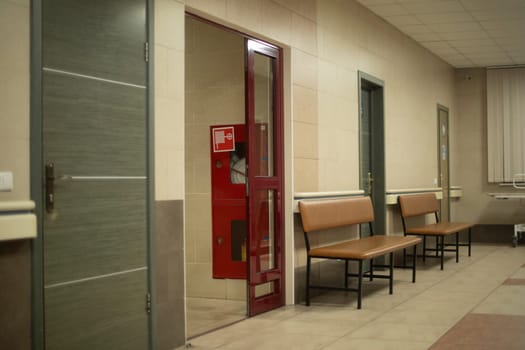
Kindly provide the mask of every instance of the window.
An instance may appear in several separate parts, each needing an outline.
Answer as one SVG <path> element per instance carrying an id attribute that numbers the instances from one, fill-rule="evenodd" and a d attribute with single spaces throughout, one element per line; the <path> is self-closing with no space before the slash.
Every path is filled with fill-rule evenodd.
<path id="1" fill-rule="evenodd" d="M 506 69 L 487 69 L 487 105 L 488 177 L 488 182 L 512 182 L 514 177 L 525 172 L 525 68 L 510 68 Z"/>

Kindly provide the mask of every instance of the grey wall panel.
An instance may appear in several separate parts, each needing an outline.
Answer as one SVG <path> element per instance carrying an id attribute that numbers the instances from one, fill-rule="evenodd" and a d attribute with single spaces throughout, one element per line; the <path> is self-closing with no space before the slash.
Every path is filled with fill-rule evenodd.
<path id="1" fill-rule="evenodd" d="M 143 51 L 144 43 L 146 39 L 146 23 L 145 4 L 143 0 L 45 0 L 43 8 L 43 43 L 44 67 L 57 69 L 135 84 L 145 85 L 146 73 Z"/>
<path id="2" fill-rule="evenodd" d="M 157 333 L 159 350 L 171 350 L 185 344 L 185 320 L 184 269 L 184 246 L 183 233 L 184 221 L 182 200 L 156 201 L 156 253 L 157 269 L 156 274 L 157 296 Z"/>
<path id="3" fill-rule="evenodd" d="M 44 234 L 45 254 L 45 285 L 121 271 L 146 266 L 146 185 L 144 180 L 128 180 L 126 181 L 57 181 L 55 197 L 55 212 L 44 217 L 46 230 Z"/>
<path id="4" fill-rule="evenodd" d="M 30 350 L 32 341 L 31 336 L 31 240 L 16 240 L 14 241 L 6 241 L 0 242 L 0 305 L 2 305 L 0 313 L 0 349 L 19 350 Z"/>
<path id="5" fill-rule="evenodd" d="M 146 117 L 146 90 L 104 82 L 53 73 L 44 73 L 44 100 L 43 104 L 45 141 L 44 148 L 45 161 L 53 161 L 56 166 L 57 175 L 65 174 L 72 175 L 111 175 L 144 176 L 146 167 Z"/>
<path id="6" fill-rule="evenodd" d="M 115 350 L 119 349 L 132 350 L 143 350 L 148 348 L 147 341 L 147 314 L 145 308 L 146 283 L 147 271 L 142 271 L 53 288 L 46 289 L 46 315 L 45 319 L 46 331 L 46 350 Z"/>

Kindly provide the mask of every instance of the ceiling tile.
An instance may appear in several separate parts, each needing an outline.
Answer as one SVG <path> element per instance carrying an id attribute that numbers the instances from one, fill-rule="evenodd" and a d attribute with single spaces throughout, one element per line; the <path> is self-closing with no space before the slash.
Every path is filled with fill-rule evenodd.
<path id="1" fill-rule="evenodd" d="M 460 22 L 456 23 L 447 23 L 429 24 L 430 29 L 438 34 L 441 33 L 468 32 L 476 32 L 482 30 L 481 26 L 475 22 Z"/>
<path id="2" fill-rule="evenodd" d="M 397 0 L 358 0 L 358 2 L 366 6 L 378 5 L 387 4 L 393 4 L 397 3 Z"/>
<path id="3" fill-rule="evenodd" d="M 410 13 L 418 15 L 423 14 L 448 13 L 449 12 L 463 12 L 465 11 L 462 5 L 456 0 L 451 0 L 447 1 L 443 1 L 421 2 L 422 1 L 414 2 L 403 2 L 402 6 Z"/>
<path id="4" fill-rule="evenodd" d="M 434 41 L 441 41 L 441 38 L 436 35 L 438 34 L 432 33 L 421 33 L 417 34 L 413 34 L 409 35 L 410 37 L 419 42 L 423 42 L 423 41 L 427 42 Z"/>
<path id="5" fill-rule="evenodd" d="M 525 41 L 522 36 L 525 31 L 525 0 L 358 0 L 363 4 L 397 28 L 429 50 L 456 67 L 482 67 L 488 65 L 498 65 L 513 64 L 524 61 L 525 51 Z"/>
<path id="6" fill-rule="evenodd" d="M 524 8 L 512 9 L 503 9 L 488 11 L 474 11 L 470 13 L 473 15 L 471 16 L 480 21 L 497 20 L 522 19 L 525 19 L 525 4 Z"/>
<path id="7" fill-rule="evenodd" d="M 514 8 L 518 7 L 523 6 L 523 0 L 460 0 L 461 4 L 469 11 L 490 10 L 496 10 L 508 8 Z"/>
<path id="8" fill-rule="evenodd" d="M 471 14 L 464 11 L 462 12 L 439 13 L 425 14 L 421 14 L 415 15 L 421 22 L 429 24 L 444 23 L 468 22 L 474 20 Z"/>
<path id="9" fill-rule="evenodd" d="M 457 50 L 462 53 L 467 55 L 474 54 L 489 54 L 487 53 L 493 54 L 498 53 L 502 51 L 500 47 L 496 45 L 492 45 L 494 46 L 486 46 L 470 47 L 458 48 Z"/>
<path id="10" fill-rule="evenodd" d="M 432 33 L 432 31 L 425 25 L 408 25 L 404 26 L 400 26 L 399 28 L 404 32 L 410 35 L 415 34 L 419 34 Z"/>
<path id="11" fill-rule="evenodd" d="M 449 41 L 459 40 L 478 39 L 489 39 L 488 35 L 484 32 L 476 31 L 472 31 L 474 32 L 459 32 L 445 33 L 441 33 L 437 34 L 441 39 Z"/>
<path id="12" fill-rule="evenodd" d="M 466 48 L 477 47 L 490 46 L 494 46 L 496 43 L 496 41 L 488 37 L 484 39 L 473 39 L 457 40 L 453 40 L 447 41 L 451 44 L 450 45 L 456 48 Z"/>
<path id="13" fill-rule="evenodd" d="M 395 26 L 402 26 L 409 25 L 422 24 L 422 22 L 413 15 L 400 15 L 398 16 L 391 16 L 385 17 L 386 20 L 391 23 Z"/>
<path id="14" fill-rule="evenodd" d="M 385 4 L 383 5 L 378 5 L 368 6 L 368 8 L 378 15 L 384 17 L 389 16 L 402 15 L 406 15 L 408 14 L 406 10 L 404 8 L 397 4 Z"/>

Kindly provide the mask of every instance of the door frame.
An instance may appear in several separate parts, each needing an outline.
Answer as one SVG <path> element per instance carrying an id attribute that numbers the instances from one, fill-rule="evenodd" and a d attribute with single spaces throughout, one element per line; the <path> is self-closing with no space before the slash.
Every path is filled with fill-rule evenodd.
<path id="1" fill-rule="evenodd" d="M 233 24 L 215 22 L 214 18 L 207 18 L 205 14 L 197 14 L 186 9 L 185 16 L 201 21 L 207 24 L 238 35 L 245 39 L 253 40 L 276 48 L 280 50 L 280 64 L 279 68 L 281 72 L 281 126 L 282 144 L 281 148 L 282 172 L 281 177 L 282 181 L 281 188 L 281 193 L 282 211 L 281 215 L 282 221 L 282 243 L 281 247 L 282 263 L 283 289 L 283 306 L 287 304 L 293 304 L 294 300 L 294 278 L 285 278 L 286 271 L 293 271 L 295 266 L 293 261 L 294 251 L 293 234 L 289 234 L 293 231 L 293 188 L 292 163 L 291 144 L 292 136 L 290 95 L 291 89 L 291 77 L 290 73 L 291 59 L 290 48 L 267 39 L 261 39 L 253 35 L 248 34 L 240 29 L 235 29 Z M 249 298 L 248 297 L 246 303 L 248 311 Z M 248 281 L 247 275 L 247 288 L 249 288 Z"/>
<path id="2" fill-rule="evenodd" d="M 372 100 L 371 107 L 371 129 L 373 130 L 371 167 L 374 169 L 373 175 L 375 192 L 373 191 L 372 199 L 374 207 L 375 220 L 373 224 L 373 229 L 375 234 L 386 234 L 386 191 L 385 158 L 384 95 L 385 85 L 384 81 L 362 71 L 358 71 L 358 110 L 359 132 L 359 140 L 361 136 L 361 124 L 362 88 L 366 85 L 374 86 L 371 90 L 371 96 Z M 361 156 L 360 144 L 359 146 L 359 155 Z M 361 173 L 359 183 L 361 186 Z"/>
<path id="3" fill-rule="evenodd" d="M 30 11 L 30 145 L 30 195 L 35 204 L 35 211 L 37 219 L 37 236 L 32 242 L 31 266 L 32 338 L 32 349 L 37 350 L 45 349 L 44 317 L 44 293 L 43 214 L 45 209 L 43 199 L 43 183 L 44 169 L 42 149 L 43 108 L 42 87 L 43 76 L 42 72 L 43 62 L 42 52 L 43 38 L 42 4 L 44 0 L 32 0 Z M 147 86 L 146 103 L 146 162 L 148 183 L 146 191 L 147 213 L 146 251 L 148 267 L 148 276 L 147 285 L 151 298 L 151 312 L 148 317 L 149 349 L 157 349 L 156 294 L 156 277 L 155 255 L 155 189 L 154 110 L 154 44 L 154 12 L 154 0 L 144 0 L 146 7 L 146 37 L 149 44 L 148 50 L 149 58 L 146 64 L 146 82 Z"/>
<path id="4" fill-rule="evenodd" d="M 449 108 L 445 106 L 438 103 L 436 111 L 437 111 L 437 144 L 438 154 L 437 153 L 438 160 L 438 186 L 441 188 L 443 195 L 446 191 L 446 208 L 447 212 L 446 215 L 447 221 L 450 221 L 450 115 Z M 442 188 L 442 180 L 441 176 L 442 172 L 441 165 L 441 136 L 441 123 L 440 112 L 442 111 L 446 113 L 447 134 L 446 137 L 446 150 L 447 160 L 446 158 L 447 167 L 446 176 L 448 185 L 446 189 Z M 445 196 L 440 201 L 440 219 L 442 222 L 443 214 L 443 203 Z"/>

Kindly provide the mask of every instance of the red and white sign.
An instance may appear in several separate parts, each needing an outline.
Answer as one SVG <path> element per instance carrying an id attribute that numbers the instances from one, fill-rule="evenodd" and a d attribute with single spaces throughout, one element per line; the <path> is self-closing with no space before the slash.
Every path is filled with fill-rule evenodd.
<path id="1" fill-rule="evenodd" d="M 233 125 L 228 127 L 221 127 L 212 129 L 213 141 L 213 152 L 226 152 L 235 150 L 235 138 L 234 129 Z"/>

